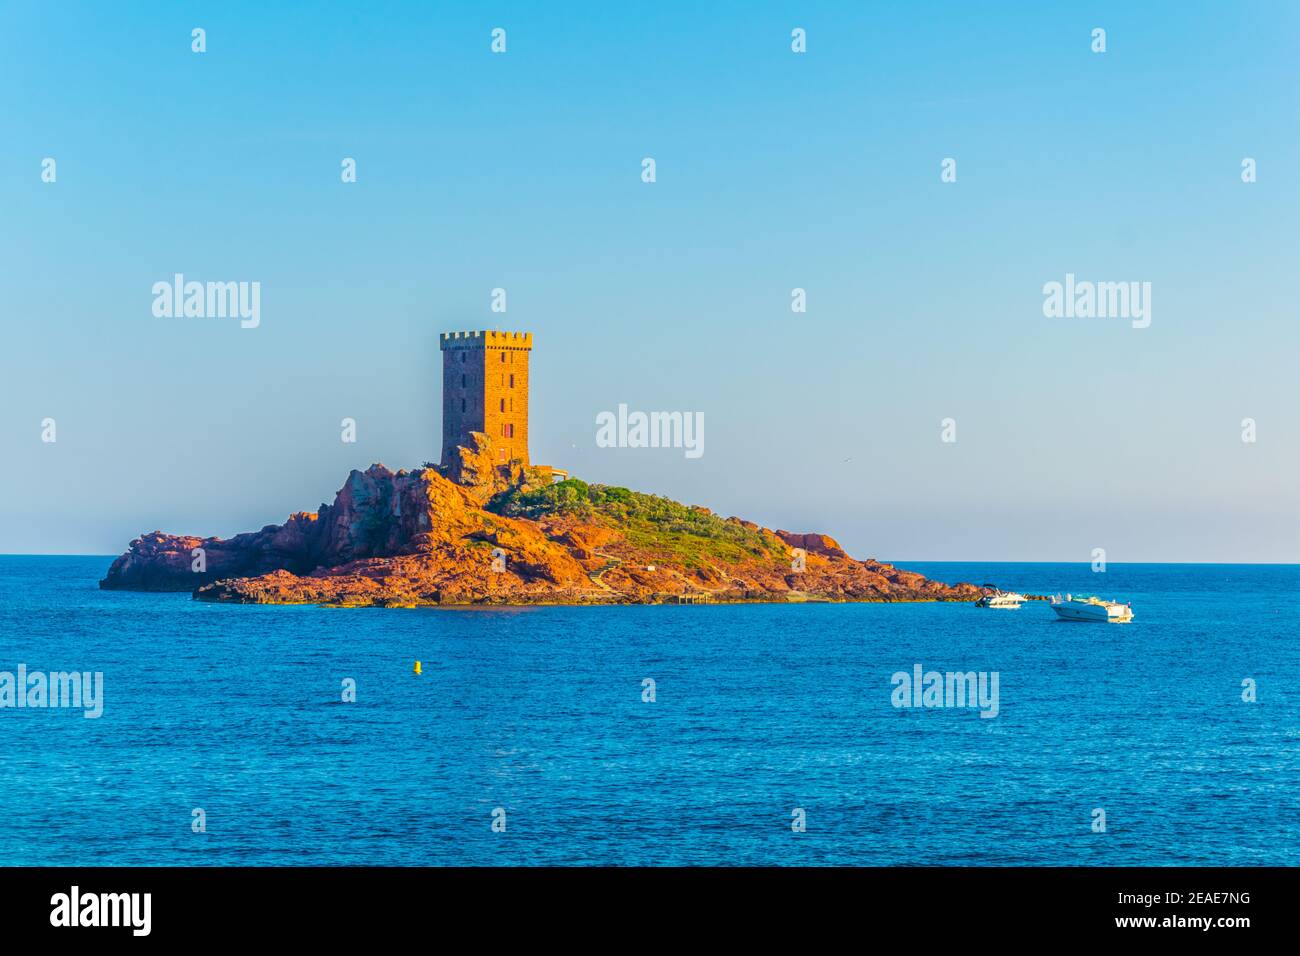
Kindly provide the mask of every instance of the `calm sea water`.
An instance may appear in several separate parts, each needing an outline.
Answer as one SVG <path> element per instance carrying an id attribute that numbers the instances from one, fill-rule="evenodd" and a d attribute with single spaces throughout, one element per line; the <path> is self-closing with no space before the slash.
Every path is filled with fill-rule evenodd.
<path id="1" fill-rule="evenodd" d="M 1095 576 L 1084 564 L 906 564 L 939 580 L 987 582 L 1038 593 L 1070 590 L 1132 600 L 1137 620 L 1128 626 L 1059 623 L 1045 604 L 1005 613 L 952 604 L 654 607 L 474 611 L 215 606 L 172 595 L 99 592 L 109 557 L 0 557 L 0 669 L 103 671 L 105 708 L 98 721 L 69 710 L 0 709 L 0 864 L 1300 864 L 1300 650 L 1296 621 L 1300 566 L 1115 565 Z M 999 671 L 1000 716 L 992 720 L 962 709 L 894 709 L 890 677 L 918 663 L 931 670 Z M 792 809 L 806 810 L 807 832 L 791 832 Z M 1258 703 L 1242 702 L 1244 678 L 1257 681 Z M 192 809 L 205 810 L 207 833 L 191 832 Z M 357 702 L 341 702 L 343 679 L 356 680 Z M 1092 810 L 1106 812 L 1107 833 L 1092 833 Z M 505 809 L 506 832 L 491 832 L 492 811 Z M 646 677 L 656 680 L 656 702 L 641 701 Z"/>

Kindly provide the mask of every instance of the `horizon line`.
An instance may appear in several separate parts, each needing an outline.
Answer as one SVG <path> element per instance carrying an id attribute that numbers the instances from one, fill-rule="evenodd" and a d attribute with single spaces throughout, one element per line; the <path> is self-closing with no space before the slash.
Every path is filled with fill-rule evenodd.
<path id="1" fill-rule="evenodd" d="M 909 564 L 990 564 L 1091 565 L 1091 560 L 1026 560 L 1004 559 L 936 559 L 930 558 L 910 559 L 870 557 L 852 559 L 859 561 L 873 560 L 881 563 L 899 566 Z M 1107 566 L 1133 566 L 1156 565 L 1259 567 L 1300 567 L 1300 561 L 1108 561 Z M 49 552 L 0 552 L 0 558 L 11 557 L 53 557 L 100 558 L 114 560 L 129 552 L 119 552 L 110 554 Z"/>

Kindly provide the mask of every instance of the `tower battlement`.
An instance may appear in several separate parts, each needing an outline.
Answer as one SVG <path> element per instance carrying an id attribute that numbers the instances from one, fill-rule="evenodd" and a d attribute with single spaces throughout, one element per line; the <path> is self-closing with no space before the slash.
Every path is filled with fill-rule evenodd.
<path id="1" fill-rule="evenodd" d="M 532 333 L 518 331 L 477 330 L 441 333 L 440 348 L 443 354 L 443 430 L 441 462 L 445 468 L 455 460 L 458 447 L 473 447 L 472 432 L 484 432 L 491 440 L 500 464 L 517 460 L 529 466 L 528 421 L 529 359 L 532 346 Z"/>
<path id="2" fill-rule="evenodd" d="M 445 351 L 451 349 L 474 349 L 497 348 L 532 350 L 532 333 L 516 331 L 511 332 L 495 330 L 476 330 L 460 332 L 443 332 L 440 337 L 440 348 Z"/>

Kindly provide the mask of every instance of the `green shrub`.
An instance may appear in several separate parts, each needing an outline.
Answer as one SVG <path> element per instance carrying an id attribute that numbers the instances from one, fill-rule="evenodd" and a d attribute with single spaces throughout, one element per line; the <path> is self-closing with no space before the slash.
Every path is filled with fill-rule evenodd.
<path id="1" fill-rule="evenodd" d="M 692 567 L 703 557 L 731 561 L 784 555 L 784 549 L 759 532 L 664 497 L 636 492 L 626 488 L 591 484 L 571 478 L 560 482 L 527 491 L 516 489 L 498 496 L 489 506 L 491 510 L 509 516 L 535 520 L 550 515 L 568 515 L 593 523 L 619 528 L 633 546 L 674 558 Z"/>

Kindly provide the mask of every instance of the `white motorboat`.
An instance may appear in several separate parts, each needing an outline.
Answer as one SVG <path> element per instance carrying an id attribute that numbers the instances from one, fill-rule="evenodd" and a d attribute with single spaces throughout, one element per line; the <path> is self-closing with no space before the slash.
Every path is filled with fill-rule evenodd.
<path id="1" fill-rule="evenodd" d="M 1058 594 L 1051 601 L 1052 608 L 1061 619 L 1069 621 L 1111 623 L 1127 623 L 1134 619 L 1130 604 L 1113 601 L 1106 601 L 1096 597 L 1077 597 L 1067 594 L 1063 601 Z"/>
<path id="2" fill-rule="evenodd" d="M 1000 609 L 1018 609 L 1022 602 L 1026 600 L 1025 596 L 1018 593 L 997 591 L 992 594 L 987 594 L 978 599 L 975 603 L 976 607 Z"/>

